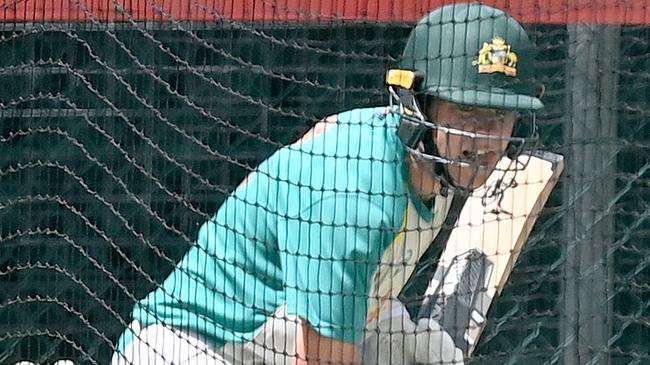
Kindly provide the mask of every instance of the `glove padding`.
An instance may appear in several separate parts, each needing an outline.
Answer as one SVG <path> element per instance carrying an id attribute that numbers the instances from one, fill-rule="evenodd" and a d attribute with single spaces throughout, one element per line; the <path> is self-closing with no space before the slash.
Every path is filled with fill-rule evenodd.
<path id="1" fill-rule="evenodd" d="M 450 335 L 433 319 L 425 318 L 419 320 L 417 324 L 412 321 L 408 312 L 402 303 L 396 299 L 384 302 L 380 309 L 380 314 L 378 319 L 369 323 L 366 328 L 366 334 L 362 349 L 364 365 L 388 365 L 392 364 L 399 365 L 432 364 L 440 365 L 453 364 L 459 365 L 465 363 L 462 351 L 456 347 Z"/>

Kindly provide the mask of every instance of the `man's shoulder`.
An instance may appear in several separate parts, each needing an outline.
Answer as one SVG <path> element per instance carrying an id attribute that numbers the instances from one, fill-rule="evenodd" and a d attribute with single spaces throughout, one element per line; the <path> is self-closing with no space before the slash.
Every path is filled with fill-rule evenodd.
<path id="1" fill-rule="evenodd" d="M 377 107 L 369 107 L 353 109 L 338 113 L 325 118 L 327 120 L 331 120 L 334 118 L 338 123 L 347 124 L 358 124 L 376 126 L 396 126 L 399 121 L 399 118 L 394 107 L 390 106 L 379 106 Z"/>
<path id="2" fill-rule="evenodd" d="M 371 158 L 378 160 L 387 159 L 392 162 L 394 155 L 399 149 L 397 143 L 396 134 L 400 119 L 399 115 L 393 107 L 381 106 L 383 107 L 374 107 L 353 109 L 329 117 L 324 120 L 336 123 L 338 132 L 329 136 L 330 139 L 337 139 L 339 148 L 350 154 L 348 157 Z M 344 143 L 340 143 L 342 138 L 345 138 Z"/>
<path id="3" fill-rule="evenodd" d="M 352 109 L 326 118 L 327 123 L 333 123 L 335 132 L 330 134 L 323 139 L 324 151 L 329 155 L 359 162 L 366 161 L 374 161 L 374 163 L 398 164 L 402 161 L 401 146 L 397 138 L 397 128 L 399 121 L 398 115 L 392 107 L 379 107 Z"/>
<path id="4" fill-rule="evenodd" d="M 324 156 L 349 158 L 378 157 L 374 154 L 385 155 L 384 149 L 390 149 L 392 144 L 399 121 L 399 117 L 394 108 L 384 106 L 380 107 L 373 107 L 353 109 L 330 115 L 323 118 L 317 123 L 297 141 L 285 148 L 289 153 L 306 152 L 314 156 Z M 370 147 L 374 146 L 371 152 Z"/>

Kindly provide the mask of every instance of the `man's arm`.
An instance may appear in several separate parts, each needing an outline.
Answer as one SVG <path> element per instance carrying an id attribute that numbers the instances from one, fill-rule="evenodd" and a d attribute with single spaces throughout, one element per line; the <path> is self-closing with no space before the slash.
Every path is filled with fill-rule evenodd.
<path id="1" fill-rule="evenodd" d="M 296 358 L 295 365 L 340 364 L 361 364 L 359 352 L 355 344 L 335 340 L 321 335 L 306 321 L 300 319 L 300 323 L 297 329 L 296 340 Z"/>
<path id="2" fill-rule="evenodd" d="M 339 354 L 345 349 L 354 347 L 341 343 L 360 344 L 363 340 L 367 314 L 367 304 L 371 275 L 376 269 L 380 255 L 390 237 L 382 227 L 385 218 L 381 215 L 368 213 L 379 210 L 367 199 L 359 199 L 351 194 L 341 194 L 334 196 L 329 196 L 314 203 L 301 216 L 289 219 L 280 217 L 278 233 L 279 250 L 284 276 L 284 293 L 288 314 L 299 317 L 312 326 L 311 330 L 303 326 L 302 336 L 303 346 L 302 354 L 310 354 L 309 360 L 316 359 L 320 349 L 323 354 L 334 351 Z M 354 351 L 344 351 L 347 362 L 355 359 Z M 316 330 L 320 336 L 314 336 Z"/>

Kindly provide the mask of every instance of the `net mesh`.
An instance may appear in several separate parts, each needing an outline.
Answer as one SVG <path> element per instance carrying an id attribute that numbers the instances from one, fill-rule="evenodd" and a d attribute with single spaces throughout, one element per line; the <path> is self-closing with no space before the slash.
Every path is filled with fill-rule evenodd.
<path id="1" fill-rule="evenodd" d="M 281 147 L 295 141 L 324 117 L 355 108 L 387 104 L 384 71 L 396 65 L 415 21 L 439 4 L 432 2 L 333 2 L 298 2 L 270 0 L 214 3 L 195 1 L 130 3 L 103 1 L 55 2 L 5 1 L 0 33 L 0 278 L 0 363 L 12 364 L 22 360 L 48 364 L 60 358 L 91 364 L 109 364 L 121 333 L 131 324 L 133 306 L 161 285 L 196 242 L 200 229 L 249 173 Z M 650 5 L 642 1 L 631 4 L 586 0 L 575 6 L 545 8 L 526 0 L 509 5 L 537 46 L 536 80 L 545 85 L 545 109 L 538 114 L 542 149 L 566 156 L 565 171 L 542 212 L 504 289 L 490 309 L 486 327 L 468 363 L 519 363 L 642 364 L 650 362 L 647 339 L 650 334 L 650 228 L 649 149 Z"/>

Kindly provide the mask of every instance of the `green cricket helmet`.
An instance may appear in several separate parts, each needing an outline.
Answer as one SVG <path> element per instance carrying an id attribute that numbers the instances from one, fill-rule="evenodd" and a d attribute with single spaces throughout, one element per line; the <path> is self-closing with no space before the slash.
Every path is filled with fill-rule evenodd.
<path id="1" fill-rule="evenodd" d="M 541 100 L 535 96 L 534 68 L 535 48 L 522 26 L 513 18 L 504 12 L 489 6 L 476 3 L 448 5 L 433 11 L 418 22 L 410 34 L 401 59 L 400 68 L 414 70 L 423 75 L 423 79 L 416 87 L 415 92 L 431 95 L 444 100 L 461 104 L 484 107 L 520 110 L 537 110 L 543 107 Z"/>
<path id="2" fill-rule="evenodd" d="M 481 158 L 472 150 L 462 156 L 441 156 L 431 137 L 431 133 L 443 133 L 471 138 L 476 146 L 482 146 L 497 138 L 503 141 L 505 137 L 460 130 L 445 127 L 443 121 L 430 121 L 426 115 L 428 96 L 454 103 L 477 107 L 512 110 L 529 113 L 528 123 L 518 122 L 513 136 L 505 138 L 508 142 L 507 156 L 515 159 L 527 145 L 536 144 L 537 136 L 535 121 L 535 111 L 543 107 L 541 100 L 535 96 L 534 67 L 535 47 L 520 24 L 503 11 L 477 3 L 447 5 L 433 11 L 422 19 L 413 29 L 408 39 L 398 70 L 391 70 L 387 73 L 386 80 L 391 97 L 391 103 L 395 102 L 399 107 L 403 119 L 397 133 L 411 156 L 430 164 L 432 175 L 441 181 L 443 187 L 466 190 L 451 178 L 448 168 L 455 166 L 491 169 L 495 166 L 480 165 Z"/>

